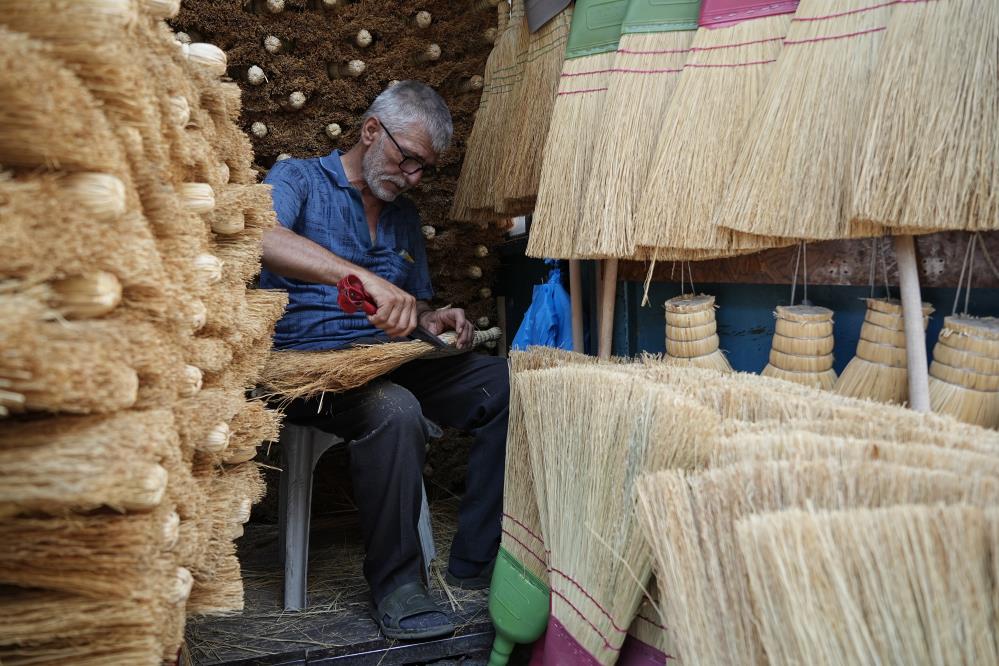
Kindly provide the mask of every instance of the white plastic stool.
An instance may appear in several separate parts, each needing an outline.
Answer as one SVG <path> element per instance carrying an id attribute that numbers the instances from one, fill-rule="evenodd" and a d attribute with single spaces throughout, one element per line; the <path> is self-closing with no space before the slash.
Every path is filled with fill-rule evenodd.
<path id="1" fill-rule="evenodd" d="M 307 606 L 306 596 L 313 471 L 319 458 L 334 445 L 344 442 L 341 438 L 313 427 L 286 423 L 282 428 L 279 443 L 281 448 L 282 468 L 279 486 L 279 554 L 284 565 L 284 610 L 300 610 Z M 423 557 L 423 569 L 425 581 L 429 585 L 430 564 L 437 556 L 433 539 L 429 507 L 424 486 L 418 529 Z"/>

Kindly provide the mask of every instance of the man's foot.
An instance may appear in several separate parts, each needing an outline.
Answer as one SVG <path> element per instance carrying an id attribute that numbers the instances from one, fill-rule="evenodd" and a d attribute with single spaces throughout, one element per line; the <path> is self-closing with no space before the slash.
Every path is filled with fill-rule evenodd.
<path id="1" fill-rule="evenodd" d="M 372 616 L 378 624 L 381 631 L 387 638 L 405 640 L 418 640 L 435 638 L 451 634 L 455 629 L 454 625 L 429 595 L 426 587 L 420 580 L 402 585 L 370 608 Z"/>
<path id="2" fill-rule="evenodd" d="M 483 590 L 489 588 L 495 563 L 495 559 L 493 559 L 477 574 L 465 577 L 454 575 L 449 568 L 444 577 L 446 583 L 451 586 L 466 590 Z"/>

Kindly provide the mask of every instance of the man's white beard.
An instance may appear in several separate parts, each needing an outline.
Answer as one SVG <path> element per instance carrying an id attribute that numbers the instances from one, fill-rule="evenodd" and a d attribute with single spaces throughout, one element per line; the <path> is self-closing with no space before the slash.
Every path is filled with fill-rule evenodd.
<path id="1" fill-rule="evenodd" d="M 407 180 L 402 176 L 392 176 L 386 175 L 387 159 L 383 145 L 386 138 L 383 134 L 380 139 L 367 150 L 362 161 L 362 168 L 365 181 L 373 194 L 379 199 L 386 202 L 392 202 L 398 195 L 407 189 Z M 385 181 L 391 182 L 399 188 L 398 192 L 389 191 L 384 185 Z"/>

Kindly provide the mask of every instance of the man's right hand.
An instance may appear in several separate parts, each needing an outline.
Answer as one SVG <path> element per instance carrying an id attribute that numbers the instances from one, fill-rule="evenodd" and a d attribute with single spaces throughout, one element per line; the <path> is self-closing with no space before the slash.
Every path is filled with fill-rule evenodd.
<path id="1" fill-rule="evenodd" d="M 378 309 L 376 313 L 367 317 L 374 326 L 384 331 L 391 337 L 405 337 L 415 329 L 418 323 L 416 301 L 415 297 L 389 282 L 370 273 L 358 275 L 367 293 L 373 298 Z"/>

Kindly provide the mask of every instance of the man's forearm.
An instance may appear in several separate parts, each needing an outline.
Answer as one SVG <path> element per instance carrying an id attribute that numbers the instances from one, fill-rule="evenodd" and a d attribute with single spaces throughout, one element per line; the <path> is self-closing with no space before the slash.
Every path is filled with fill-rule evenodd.
<path id="1" fill-rule="evenodd" d="M 314 242 L 282 226 L 266 231 L 263 237 L 263 247 L 262 264 L 266 269 L 276 274 L 305 282 L 334 285 L 347 274 L 368 274 L 367 270 L 340 257 Z"/>

